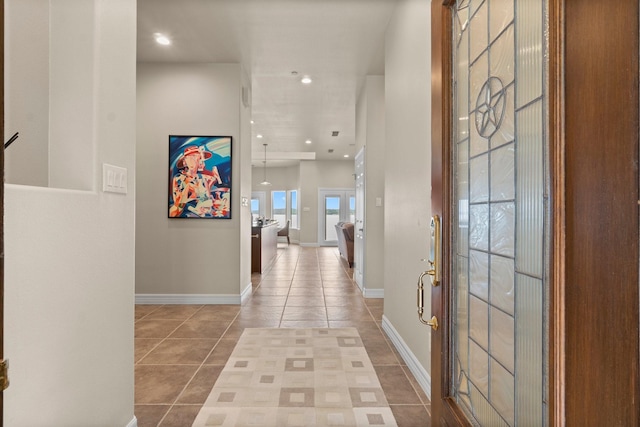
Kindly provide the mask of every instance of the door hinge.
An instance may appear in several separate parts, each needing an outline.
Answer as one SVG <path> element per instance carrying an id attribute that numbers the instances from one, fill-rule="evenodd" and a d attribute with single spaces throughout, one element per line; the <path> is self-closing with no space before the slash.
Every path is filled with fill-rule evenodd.
<path id="1" fill-rule="evenodd" d="M 2 391 L 6 390 L 9 386 L 8 368 L 9 364 L 8 360 L 3 360 L 1 361 L 0 362 L 0 390 Z"/>

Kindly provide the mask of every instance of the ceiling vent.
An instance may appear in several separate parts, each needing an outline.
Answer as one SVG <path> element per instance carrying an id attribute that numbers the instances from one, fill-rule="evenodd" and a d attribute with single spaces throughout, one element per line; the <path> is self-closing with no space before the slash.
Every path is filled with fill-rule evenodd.
<path id="1" fill-rule="evenodd" d="M 332 137 L 337 137 L 339 135 L 339 131 L 332 131 Z"/>
<path id="2" fill-rule="evenodd" d="M 333 153 L 334 151 L 334 149 L 328 149 L 328 153 Z"/>

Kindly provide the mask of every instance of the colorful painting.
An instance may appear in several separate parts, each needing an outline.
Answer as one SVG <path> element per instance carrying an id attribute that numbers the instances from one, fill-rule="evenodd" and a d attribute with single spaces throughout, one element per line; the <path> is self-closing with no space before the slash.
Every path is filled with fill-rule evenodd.
<path id="1" fill-rule="evenodd" d="M 169 198 L 168 217 L 173 218 L 214 218 L 231 219 L 231 195 L 232 187 L 231 182 L 232 136 L 191 136 L 169 135 Z"/>

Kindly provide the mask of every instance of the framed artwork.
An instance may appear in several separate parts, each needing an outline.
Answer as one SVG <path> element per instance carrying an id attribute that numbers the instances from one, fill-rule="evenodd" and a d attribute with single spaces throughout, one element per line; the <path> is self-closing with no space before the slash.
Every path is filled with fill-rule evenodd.
<path id="1" fill-rule="evenodd" d="M 198 218 L 227 219 L 231 218 L 232 175 L 231 171 L 232 159 L 232 136 L 201 136 L 169 135 L 169 177 L 168 214 L 169 218 Z"/>

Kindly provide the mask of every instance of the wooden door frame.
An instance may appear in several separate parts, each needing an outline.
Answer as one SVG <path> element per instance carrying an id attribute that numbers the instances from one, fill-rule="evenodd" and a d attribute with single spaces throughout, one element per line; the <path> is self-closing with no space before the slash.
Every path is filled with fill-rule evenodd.
<path id="1" fill-rule="evenodd" d="M 440 215 L 443 219 L 450 218 L 452 214 L 451 175 L 451 151 L 445 148 L 445 141 L 451 140 L 452 123 L 451 115 L 452 107 L 451 65 L 451 61 L 444 59 L 452 56 L 451 45 L 452 29 L 450 24 L 452 18 L 450 6 L 454 4 L 454 0 L 436 0 L 431 3 L 431 71 L 432 91 L 431 95 L 432 119 L 432 155 L 431 182 L 432 190 L 431 201 L 432 213 Z M 451 319 L 451 308 L 443 296 L 450 295 L 452 262 L 449 250 L 442 250 L 440 267 L 443 272 L 440 286 L 432 288 L 432 315 L 436 316 L 441 326 L 435 331 L 431 330 L 431 356 L 432 366 L 442 366 L 443 360 L 450 364 L 451 338 L 449 334 Z M 439 425 L 442 418 L 448 425 L 468 425 L 466 417 L 450 396 L 440 402 L 441 396 L 447 396 L 451 386 L 447 372 L 450 368 L 440 369 L 440 375 L 431 375 L 432 401 L 432 425 Z M 452 234 L 451 221 L 443 220 L 441 224 L 441 242 L 450 242 Z"/>
<path id="2" fill-rule="evenodd" d="M 637 1 L 627 0 L 612 3 L 584 2 L 577 0 L 548 0 L 549 37 L 548 54 L 548 134 L 550 223 L 547 345 L 548 349 L 548 408 L 546 421 L 549 426 L 585 425 L 599 417 L 599 423 L 612 414 L 617 417 L 615 421 L 633 425 L 640 424 L 640 365 L 638 298 L 638 205 L 640 197 L 637 166 L 639 162 L 638 137 L 640 120 L 638 70 L 640 16 Z M 603 296 L 603 290 L 590 283 L 588 307 L 577 288 L 583 285 L 576 277 L 576 268 L 567 268 L 568 263 L 588 262 L 615 243 L 610 240 L 594 251 L 592 246 L 600 244 L 589 235 L 589 229 L 598 228 L 598 237 L 607 236 L 589 219 L 589 228 L 582 225 L 578 235 L 573 228 L 576 223 L 575 197 L 601 217 L 601 212 L 617 208 L 609 195 L 588 197 L 589 183 L 581 182 L 590 163 L 599 160 L 593 147 L 608 141 L 595 141 L 591 134 L 599 124 L 591 122 L 586 127 L 579 120 L 583 108 L 590 107 L 599 112 L 607 108 L 599 104 L 598 94 L 590 94 L 585 104 L 579 104 L 583 91 L 597 92 L 602 70 L 612 65 L 593 54 L 584 39 L 597 25 L 599 32 L 625 42 L 622 52 L 614 52 L 614 59 L 629 55 L 630 61 L 615 64 L 609 77 L 615 79 L 615 72 L 626 73 L 620 87 L 614 86 L 618 98 L 605 101 L 616 108 L 606 112 L 602 120 L 614 136 L 606 135 L 616 143 L 615 136 L 624 142 L 625 156 L 636 151 L 630 160 L 619 153 L 607 168 L 597 173 L 614 174 L 618 171 L 611 166 L 617 161 L 625 167 L 623 185 L 634 186 L 631 190 L 614 190 L 624 206 L 626 222 L 618 212 L 612 227 L 622 227 L 629 235 L 624 243 L 626 265 L 608 255 L 608 261 L 624 272 L 618 301 L 629 301 L 636 306 L 632 309 L 627 305 L 624 315 L 613 315 L 611 330 L 606 321 L 598 322 L 598 292 Z M 451 136 L 451 7 L 453 0 L 437 0 L 432 3 L 431 29 L 432 44 L 432 209 L 446 218 L 451 218 L 451 154 L 444 144 Z M 567 348 L 579 348 L 582 341 L 592 344 L 599 338 L 628 329 L 632 344 L 625 343 L 626 358 L 619 358 L 616 374 L 629 370 L 627 381 L 607 380 L 608 391 L 615 390 L 616 397 L 603 400 L 599 390 L 586 387 L 584 369 L 597 369 L 589 359 L 591 351 L 595 351 L 600 360 L 613 350 L 603 345 L 568 356 Z M 450 308 L 441 296 L 449 294 L 451 271 L 444 271 L 441 288 L 433 292 L 432 310 L 443 326 L 432 334 L 432 366 L 442 366 L 442 360 L 451 362 L 449 355 L 451 338 L 447 335 L 450 324 Z M 437 376 L 432 369 L 432 425 L 466 425 L 467 421 L 450 399 L 440 400 L 451 389 L 444 367 Z M 450 241 L 452 231 L 450 221 L 443 220 L 442 242 Z M 590 144 L 589 158 L 585 159 L 579 146 L 584 141 Z M 441 267 L 451 268 L 448 251 L 443 250 Z M 610 124 L 624 114 L 624 129 L 620 130 Z M 585 244 L 591 246 L 590 257 L 580 257 Z M 578 77 L 582 79 L 567 90 L 566 80 Z M 629 177 L 630 162 L 636 162 L 634 179 Z M 610 7 L 619 21 L 609 18 Z M 608 306 L 601 315 L 607 316 L 612 307 Z M 624 409 L 615 405 L 624 398 Z M 567 39 L 573 44 L 566 52 Z M 590 282 L 603 279 L 601 274 Z M 608 376 L 599 372 L 599 379 Z M 575 45 L 582 50 L 576 54 Z M 623 107 L 614 104 L 619 100 Z"/>
<path id="3" fill-rule="evenodd" d="M 564 346 L 565 326 L 564 315 L 565 257 L 565 237 L 564 110 L 563 60 L 564 20 L 564 0 L 549 2 L 549 130 L 549 147 L 552 201 L 550 267 L 551 281 L 548 313 L 549 319 L 549 383 L 550 387 L 548 419 L 549 425 L 562 425 L 565 418 L 564 409 Z M 452 22 L 451 7 L 456 0 L 439 0 L 431 3 L 432 75 L 432 211 L 442 213 L 443 218 L 451 218 L 452 196 L 450 190 L 452 183 L 451 172 L 451 151 L 445 148 L 445 141 L 451 140 L 452 124 L 452 108 L 451 61 L 444 58 L 451 58 Z M 441 417 L 449 425 L 469 425 L 465 416 L 449 397 L 439 404 L 439 397 L 446 396 L 451 385 L 446 373 L 451 367 L 451 338 L 448 333 L 451 321 L 451 307 L 441 296 L 450 294 L 452 277 L 450 252 L 445 250 L 442 254 L 442 268 L 450 268 L 443 277 L 441 288 L 431 291 L 441 297 L 433 299 L 432 312 L 441 321 L 441 331 L 432 331 L 432 367 L 446 359 L 449 366 L 438 375 L 432 375 L 432 418 L 435 426 Z M 442 242 L 449 242 L 452 235 L 451 221 L 442 221 Z"/>

